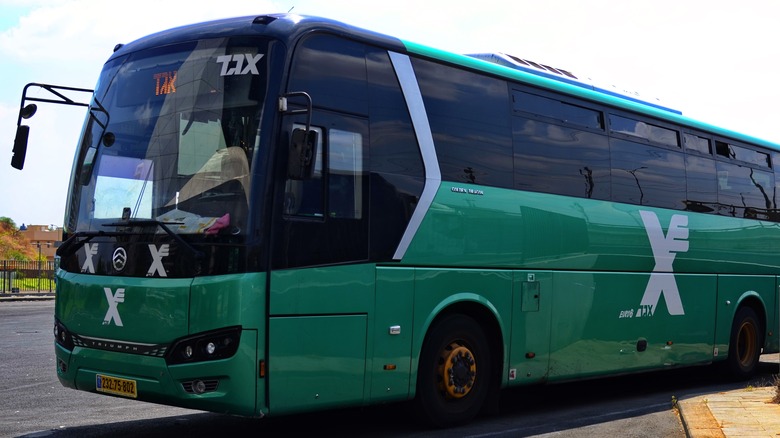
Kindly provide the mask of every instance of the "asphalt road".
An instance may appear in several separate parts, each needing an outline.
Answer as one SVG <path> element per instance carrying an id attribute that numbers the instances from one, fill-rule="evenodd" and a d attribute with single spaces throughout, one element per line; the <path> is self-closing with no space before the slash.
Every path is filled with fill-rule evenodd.
<path id="1" fill-rule="evenodd" d="M 52 341 L 53 301 L 0 303 L 0 420 L 0 437 L 158 437 L 185 436 L 189 438 L 223 436 L 296 436 L 305 435 L 351 437 L 511 437 L 546 436 L 564 437 L 603 436 L 673 438 L 686 436 L 672 404 L 672 397 L 682 398 L 747 386 L 771 385 L 772 373 L 777 373 L 777 362 L 762 364 L 761 375 L 749 383 L 725 383 L 715 377 L 709 368 L 694 368 L 506 391 L 502 394 L 501 411 L 496 415 L 479 418 L 468 426 L 450 430 L 428 430 L 413 422 L 405 404 L 399 404 L 266 419 L 254 419 L 200 412 L 81 392 L 62 387 L 56 379 Z"/>

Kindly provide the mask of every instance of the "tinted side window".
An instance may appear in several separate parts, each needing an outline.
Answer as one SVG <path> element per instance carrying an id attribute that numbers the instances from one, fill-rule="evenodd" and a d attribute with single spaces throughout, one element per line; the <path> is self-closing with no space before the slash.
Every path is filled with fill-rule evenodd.
<path id="1" fill-rule="evenodd" d="M 316 126 L 310 127 L 318 133 L 315 154 L 314 170 L 311 177 L 303 180 L 287 180 L 285 188 L 284 213 L 288 215 L 312 219 L 334 218 L 355 219 L 363 219 L 364 209 L 364 188 L 366 180 L 363 133 L 334 128 L 326 130 Z M 323 196 L 323 184 L 327 181 L 327 197 Z M 295 128 L 304 129 L 305 125 L 297 124 Z"/>
<path id="2" fill-rule="evenodd" d="M 509 96 L 507 82 L 443 65 L 413 58 L 412 62 L 418 79 L 433 135 L 440 166 L 442 178 L 449 181 L 482 184 L 507 188 L 512 186 L 512 153 Z"/>
<path id="3" fill-rule="evenodd" d="M 361 133 L 333 128 L 328 131 L 328 168 L 329 172 L 328 189 L 328 214 L 330 218 L 357 219 L 363 219 L 365 206 L 364 201 L 364 189 L 367 185 L 365 167 L 364 146 L 364 139 Z"/>
<path id="4" fill-rule="evenodd" d="M 720 214 L 729 216 L 766 219 L 768 210 L 772 209 L 772 200 L 774 184 L 772 173 L 745 166 L 718 161 L 717 166 L 718 200 L 720 207 Z"/>
<path id="5" fill-rule="evenodd" d="M 519 189 L 597 199 L 610 199 L 610 160 L 608 139 L 605 135 L 573 129 L 521 117 L 513 117 L 515 180 L 515 188 Z"/>
<path id="6" fill-rule="evenodd" d="M 640 205 L 647 205 L 664 208 L 685 209 L 685 200 L 686 186 L 684 158 L 682 153 L 663 148 L 626 141 L 613 138 L 611 142 L 612 157 L 612 199 L 617 202 L 622 202 Z"/>
<path id="7" fill-rule="evenodd" d="M 296 57 L 292 67 L 290 84 L 288 89 L 292 91 L 304 91 L 310 94 L 315 107 L 332 109 L 353 114 L 368 115 L 367 78 L 364 45 L 329 35 L 319 34 L 305 39 L 297 49 Z"/>
<path id="8" fill-rule="evenodd" d="M 424 177 L 424 167 L 408 110 L 396 76 L 386 51 L 374 49 L 369 49 L 367 61 L 368 67 L 370 102 L 371 164 L 372 171 L 383 173 L 390 173 L 420 177 Z"/>
<path id="9" fill-rule="evenodd" d="M 687 188 L 685 204 L 686 204 L 686 210 L 698 212 L 706 212 L 711 213 L 716 211 L 717 195 L 716 165 L 714 160 L 710 158 L 692 155 L 686 155 L 686 172 Z"/>

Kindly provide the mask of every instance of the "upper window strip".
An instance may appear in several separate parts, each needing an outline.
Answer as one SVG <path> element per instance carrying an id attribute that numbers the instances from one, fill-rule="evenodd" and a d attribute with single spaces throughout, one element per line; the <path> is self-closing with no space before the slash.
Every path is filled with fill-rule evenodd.
<path id="1" fill-rule="evenodd" d="M 603 123 L 602 112 L 583 107 L 525 92 L 513 90 L 512 97 L 514 111 L 521 111 L 554 119 L 570 124 L 593 129 L 603 129 Z"/>
<path id="2" fill-rule="evenodd" d="M 761 152 L 720 141 L 716 141 L 716 150 L 718 155 L 767 168 L 771 167 L 770 161 L 770 157 L 768 153 Z"/>
<path id="3" fill-rule="evenodd" d="M 712 154 L 710 140 L 706 138 L 691 134 L 684 133 L 683 135 L 685 148 L 687 150 L 694 150 L 706 154 Z"/>
<path id="4" fill-rule="evenodd" d="M 676 131 L 645 122 L 625 117 L 609 114 L 611 132 L 624 134 L 645 139 L 655 143 L 676 147 L 680 147 L 679 137 Z"/>

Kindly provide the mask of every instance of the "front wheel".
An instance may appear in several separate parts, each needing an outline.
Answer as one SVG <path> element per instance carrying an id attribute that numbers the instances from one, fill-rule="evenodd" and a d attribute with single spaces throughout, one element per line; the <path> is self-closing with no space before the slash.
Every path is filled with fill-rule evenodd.
<path id="1" fill-rule="evenodd" d="M 416 412 L 422 416 L 423 420 L 436 427 L 447 427 L 466 423 L 475 417 L 481 408 L 489 392 L 492 362 L 491 353 L 487 339 L 481 326 L 473 319 L 467 316 L 455 314 L 447 316 L 432 327 L 423 345 L 419 363 L 417 383 Z"/>
<path id="2" fill-rule="evenodd" d="M 740 380 L 744 380 L 750 378 L 754 373 L 758 365 L 761 350 L 762 334 L 762 328 L 758 317 L 753 309 L 749 307 L 742 307 L 737 312 L 734 319 L 730 337 L 729 350 L 726 366 L 727 370 L 731 377 Z"/>

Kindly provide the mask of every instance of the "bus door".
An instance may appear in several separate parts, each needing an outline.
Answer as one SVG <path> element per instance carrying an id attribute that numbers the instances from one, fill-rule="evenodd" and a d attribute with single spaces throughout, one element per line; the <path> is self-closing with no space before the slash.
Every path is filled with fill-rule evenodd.
<path id="1" fill-rule="evenodd" d="M 373 304 L 375 269 L 366 263 L 368 256 L 368 180 L 366 170 L 367 123 L 366 119 L 322 111 L 314 111 L 311 129 L 317 132 L 313 167 L 309 175 L 289 177 L 278 187 L 277 199 L 284 199 L 275 215 L 270 293 L 268 378 L 270 411 L 274 413 L 297 412 L 357 403 L 363 401 L 369 309 Z M 289 116 L 288 131 L 302 126 L 300 116 Z"/>

